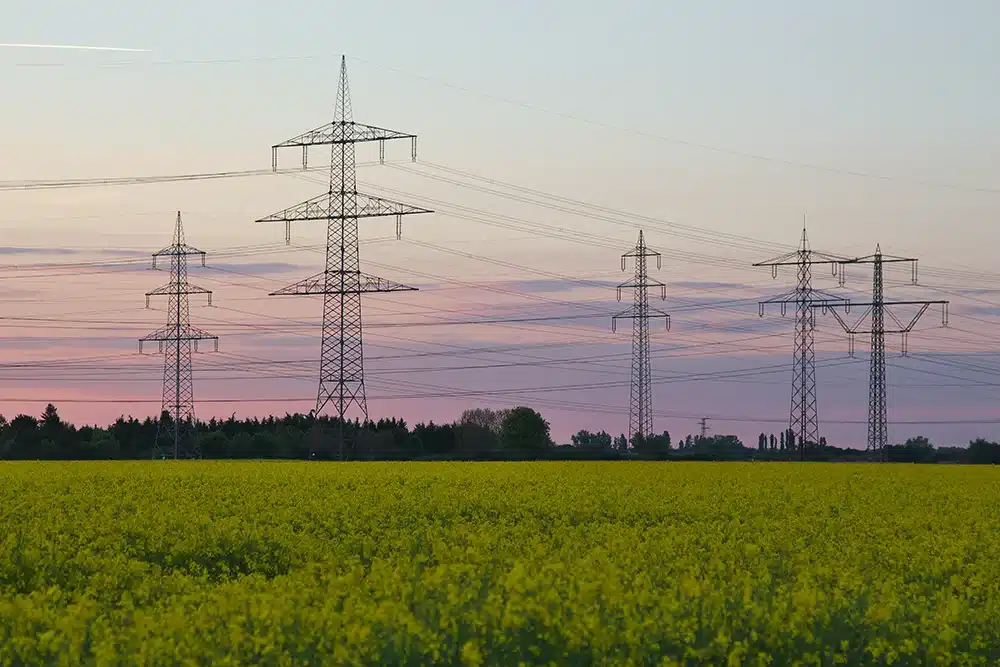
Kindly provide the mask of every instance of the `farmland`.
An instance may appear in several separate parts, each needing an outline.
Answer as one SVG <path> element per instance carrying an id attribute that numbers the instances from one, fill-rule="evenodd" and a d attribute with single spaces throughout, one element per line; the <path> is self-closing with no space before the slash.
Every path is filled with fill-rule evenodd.
<path id="1" fill-rule="evenodd" d="M 318 664 L 494 665 L 539 664 L 701 664 L 990 665 L 1000 653 L 1000 473 L 992 467 L 705 463 L 375 463 L 149 462 L 23 463 L 0 466 L 0 664 L 118 665 L 135 664 L 297 665 Z"/>

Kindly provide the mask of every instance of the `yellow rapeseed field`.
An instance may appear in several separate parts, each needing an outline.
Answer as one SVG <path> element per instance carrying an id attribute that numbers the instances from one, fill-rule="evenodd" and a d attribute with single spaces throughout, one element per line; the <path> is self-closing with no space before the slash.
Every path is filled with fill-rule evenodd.
<path id="1" fill-rule="evenodd" d="M 535 665 L 996 665 L 1000 659 L 1000 472 L 991 467 L 823 464 L 657 463 L 474 463 L 105 462 L 97 463 L 3 463 L 0 472 L 0 665 Z"/>

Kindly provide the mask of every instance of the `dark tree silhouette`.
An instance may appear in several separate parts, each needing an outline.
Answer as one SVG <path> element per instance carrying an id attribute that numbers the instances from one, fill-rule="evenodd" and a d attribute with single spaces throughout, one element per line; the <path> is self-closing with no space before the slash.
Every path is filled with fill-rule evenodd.
<path id="1" fill-rule="evenodd" d="M 543 454 L 552 447 L 549 423 L 536 411 L 528 407 L 517 407 L 508 412 L 502 424 L 500 434 L 500 440 L 504 449 L 515 455 L 534 457 Z"/>
<path id="2" fill-rule="evenodd" d="M 468 409 L 457 422 L 448 424 L 421 423 L 411 428 L 400 419 L 345 423 L 345 429 L 354 444 L 347 453 L 350 460 L 519 459 L 631 459 L 784 460 L 795 459 L 788 432 L 779 433 L 784 452 L 777 449 L 779 438 L 772 434 L 759 436 L 757 450 L 746 448 L 735 436 L 687 437 L 673 450 L 668 432 L 635 441 L 638 446 L 629 451 L 627 436 L 581 430 L 572 437 L 572 445 L 554 447 L 546 419 L 528 406 L 508 410 Z M 84 460 L 99 459 L 151 459 L 160 418 L 138 419 L 122 416 L 106 427 L 85 425 L 77 427 L 62 420 L 55 405 L 48 405 L 39 417 L 20 414 L 9 421 L 0 415 L 0 459 Z M 288 414 L 239 420 L 234 415 L 224 419 L 213 418 L 196 424 L 203 457 L 209 459 L 268 459 L 329 460 L 339 458 L 336 418 Z M 919 435 L 887 449 L 888 462 L 1000 464 L 1000 444 L 982 439 L 973 440 L 968 447 L 937 447 Z M 827 461 L 862 461 L 870 458 L 864 450 L 832 447 L 822 438 L 818 446 L 810 448 L 809 459 Z"/>

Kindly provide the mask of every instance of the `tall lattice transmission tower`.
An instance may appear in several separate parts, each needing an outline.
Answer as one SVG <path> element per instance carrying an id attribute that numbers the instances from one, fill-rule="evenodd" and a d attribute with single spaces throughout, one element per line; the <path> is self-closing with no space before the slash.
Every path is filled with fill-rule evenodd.
<path id="1" fill-rule="evenodd" d="M 649 287 L 660 288 L 662 301 L 666 299 L 666 284 L 647 276 L 647 259 L 655 256 L 659 270 L 662 261 L 660 253 L 652 250 L 646 246 L 641 229 L 636 246 L 621 256 L 622 272 L 626 269 L 627 258 L 635 258 L 635 271 L 633 279 L 618 286 L 617 297 L 620 302 L 624 288 L 633 288 L 633 306 L 613 316 L 612 321 L 612 331 L 616 331 L 618 319 L 631 319 L 633 324 L 632 357 L 630 397 L 629 433 L 632 444 L 640 439 L 644 440 L 653 434 L 652 422 L 651 371 L 649 336 L 649 319 L 663 317 L 668 330 L 670 326 L 670 315 L 648 305 L 648 291 Z"/>
<path id="2" fill-rule="evenodd" d="M 908 355 L 908 335 L 928 308 L 932 305 L 942 305 L 942 326 L 948 326 L 948 300 L 902 300 L 886 301 L 884 297 L 884 263 L 908 263 L 911 267 L 911 285 L 918 285 L 917 259 L 884 255 L 878 244 L 874 255 L 847 260 L 841 264 L 871 264 L 873 268 L 872 299 L 867 303 L 852 303 L 857 307 L 867 308 L 853 325 L 849 325 L 835 309 L 830 309 L 849 337 L 849 353 L 853 358 L 855 335 L 860 334 L 870 334 L 871 342 L 868 430 L 868 450 L 874 452 L 880 460 L 885 460 L 888 442 L 885 334 L 901 334 L 901 355 Z M 921 306 L 906 324 L 898 318 L 889 306 Z M 887 329 L 885 325 L 887 315 L 892 326 Z M 862 326 L 866 319 L 870 325 L 866 328 Z M 817 305 L 825 312 L 828 307 Z"/>
<path id="3" fill-rule="evenodd" d="M 832 305 L 849 303 L 846 299 L 812 287 L 812 266 L 817 265 L 831 265 L 833 277 L 838 275 L 838 270 L 845 258 L 815 251 L 811 249 L 804 225 L 798 250 L 764 262 L 754 263 L 754 267 L 770 266 L 772 270 L 772 277 L 777 278 L 779 266 L 794 266 L 797 270 L 798 284 L 794 290 L 759 302 L 759 314 L 762 318 L 767 304 L 779 304 L 782 316 L 786 314 L 788 305 L 795 306 L 795 339 L 793 353 L 793 382 L 790 407 L 789 428 L 796 438 L 800 459 L 807 459 L 807 448 L 820 442 L 814 341 L 815 319 L 812 307 L 816 305 Z M 839 283 L 843 284 L 842 272 Z"/>
<path id="4" fill-rule="evenodd" d="M 358 218 L 395 216 L 397 239 L 401 233 L 401 216 L 431 212 L 430 210 L 358 192 L 356 177 L 355 144 L 365 142 L 379 142 L 380 160 L 384 161 L 385 141 L 403 139 L 411 140 L 411 159 L 416 161 L 416 135 L 353 122 L 345 56 L 343 56 L 333 121 L 272 147 L 272 167 L 277 171 L 277 152 L 280 147 L 302 147 L 302 167 L 307 168 L 309 146 L 331 145 L 330 185 L 327 191 L 295 206 L 262 218 L 256 222 L 285 222 L 287 238 L 290 224 L 295 221 L 322 220 L 327 222 L 325 267 L 323 272 L 275 292 L 270 295 L 323 295 L 324 302 L 318 390 L 315 411 L 317 415 L 330 403 L 334 404 L 339 423 L 339 457 L 344 460 L 347 434 L 345 424 L 348 412 L 354 405 L 366 421 L 368 417 L 363 368 L 362 321 L 361 294 L 409 291 L 417 289 L 361 272 L 358 243 Z"/>
<path id="5" fill-rule="evenodd" d="M 146 293 L 146 308 L 150 306 L 150 296 L 168 296 L 167 325 L 139 339 L 139 350 L 141 354 L 145 342 L 157 341 L 160 354 L 165 352 L 161 417 L 158 424 L 154 453 L 154 458 L 201 458 L 195 425 L 192 359 L 192 350 L 197 351 L 199 340 L 211 340 L 218 351 L 218 337 L 190 325 L 189 296 L 193 294 L 205 294 L 211 306 L 211 292 L 188 282 L 187 259 L 189 255 L 200 255 L 203 267 L 205 263 L 205 252 L 186 244 L 180 211 L 178 211 L 171 245 L 153 254 L 153 269 L 157 268 L 157 258 L 170 257 L 170 280 L 168 284 Z"/>

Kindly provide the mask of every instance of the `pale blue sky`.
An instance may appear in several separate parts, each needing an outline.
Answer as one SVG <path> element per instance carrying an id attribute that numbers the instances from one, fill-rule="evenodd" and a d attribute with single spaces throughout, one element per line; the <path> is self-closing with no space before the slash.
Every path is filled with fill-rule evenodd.
<path id="1" fill-rule="evenodd" d="M 333 105 L 339 54 L 347 53 L 356 120 L 420 134 L 421 159 L 619 209 L 772 243 L 793 244 L 805 212 L 816 247 L 834 252 L 868 255 L 879 241 L 887 252 L 918 255 L 944 287 L 967 284 L 954 269 L 993 269 L 1000 204 L 1000 91 L 998 87 L 1000 5 L 994 2 L 562 2 L 425 2 L 305 3 L 177 1 L 167 3 L 36 1 L 0 9 L 0 42 L 103 45 L 149 49 L 151 53 L 108 53 L 0 48 L 5 103 L 0 108 L 0 180 L 157 174 L 269 167 L 269 145 L 327 121 Z M 222 182 L 0 194 L 6 246 L 41 246 L 57 235 L 65 245 L 160 247 L 169 235 L 173 209 L 184 208 L 191 242 L 209 250 L 281 241 L 282 230 L 252 225 L 252 220 L 313 195 L 318 184 L 278 177 Z M 568 275 L 616 280 L 617 252 L 601 246 L 582 247 L 479 224 L 446 213 L 407 222 L 406 237 Z M 767 250 L 711 245 L 659 229 L 648 233 L 652 245 L 678 254 L 665 262 L 665 281 L 736 281 L 749 287 L 719 298 L 746 298 L 791 284 L 771 282 L 766 271 L 727 268 L 767 258 Z M 359 179 L 401 192 L 595 234 L 626 247 L 634 241 L 633 228 L 488 198 L 391 168 L 360 170 Z M 378 244 L 372 271 L 410 282 L 425 274 L 487 278 L 499 269 L 406 244 Z M 142 297 L 121 285 L 99 297 L 122 308 Z M 779 417 L 787 413 L 788 391 L 778 384 L 766 409 Z M 313 273 L 319 255 L 309 255 L 282 282 Z M 890 176 L 886 181 L 806 168 L 804 164 Z M 288 316 L 313 318 L 318 303 L 286 305 Z M 366 239 L 391 235 L 391 220 L 365 226 Z M 320 230 L 305 225 L 296 237 L 317 244 Z M 684 342 L 684 317 L 677 315 L 673 335 Z M 791 348 L 790 329 L 772 354 Z M 1000 279 L 995 274 L 972 286 L 993 287 Z M 406 157 L 407 146 L 390 148 L 390 156 Z M 176 61 L 229 60 L 233 63 L 187 64 Z M 761 327 L 751 306 L 747 327 Z M 913 181 L 935 181 L 956 187 L 930 187 Z M 299 160 L 293 152 L 282 157 L 288 167 Z M 726 410 L 744 414 L 737 402 Z"/>
<path id="2" fill-rule="evenodd" d="M 624 134 L 509 105 L 398 73 L 390 68 L 571 115 L 667 137 L 788 160 L 968 186 L 992 187 L 997 181 L 1000 138 L 994 129 L 1000 106 L 996 84 L 998 6 L 989 2 L 751 2 L 266 3 L 262 2 L 80 3 L 41 1 L 4 8 L 4 41 L 116 45 L 151 49 L 151 55 L 0 50 L 11 100 L 0 113 L 14 152 L 1 174 L 61 175 L 74 166 L 136 171 L 258 161 L 267 144 L 324 121 L 333 100 L 337 53 L 349 54 L 356 114 L 366 120 L 421 133 L 423 154 L 475 169 L 517 173 L 580 171 L 575 182 L 598 183 L 613 196 L 638 181 L 644 205 L 666 215 L 696 216 L 692 223 L 750 226 L 751 235 L 782 239 L 772 231 L 783 216 L 809 212 L 831 231 L 870 230 L 874 221 L 896 236 L 917 226 L 915 241 L 936 241 L 933 225 L 958 207 L 970 228 L 996 212 L 996 196 L 980 197 L 833 176 Z M 708 191 L 691 193 L 697 206 L 652 197 L 653 183 L 711 174 Z M 97 70 L 96 63 L 304 56 L 321 56 L 311 60 L 208 65 L 149 65 Z M 730 213 L 708 202 L 725 189 L 740 208 Z M 60 69 L 10 68 L 11 63 L 71 63 Z M 607 174 L 625 169 L 624 184 Z M 663 194 L 680 198 L 665 184 Z M 883 220 L 891 213 L 908 220 Z"/>

